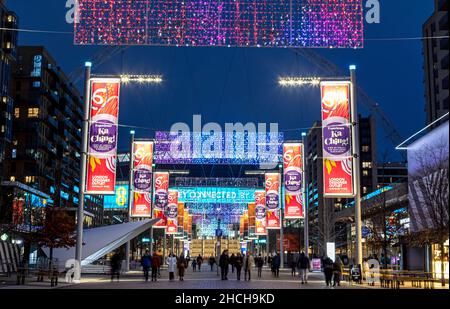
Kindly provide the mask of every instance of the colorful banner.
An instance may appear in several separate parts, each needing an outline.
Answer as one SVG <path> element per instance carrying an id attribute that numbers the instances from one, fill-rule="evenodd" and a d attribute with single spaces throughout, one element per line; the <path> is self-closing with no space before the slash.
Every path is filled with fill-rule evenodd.
<path id="1" fill-rule="evenodd" d="M 299 219 L 303 217 L 302 203 L 303 187 L 303 144 L 299 143 L 286 143 L 283 147 L 283 156 L 284 178 L 284 193 L 285 197 L 284 214 L 285 219 Z"/>
<path id="2" fill-rule="evenodd" d="M 131 179 L 133 195 L 132 206 L 130 210 L 130 217 L 145 217 L 149 218 L 152 217 L 152 209 L 151 211 L 152 197 L 151 193 L 152 187 L 152 181 L 153 173 L 152 175 L 153 153 L 153 142 L 149 141 L 134 141 L 132 147 L 132 157 L 131 162 L 133 167 L 131 175 L 132 181 Z"/>
<path id="3" fill-rule="evenodd" d="M 240 237 L 243 238 L 244 236 L 244 230 L 245 220 L 244 215 L 241 215 L 240 218 L 240 222 L 239 229 Z"/>
<path id="4" fill-rule="evenodd" d="M 255 239 L 257 238 L 256 233 L 256 220 L 255 203 L 249 203 L 248 206 L 249 225 L 249 239 Z"/>
<path id="5" fill-rule="evenodd" d="M 132 182 L 132 190 L 136 192 L 151 192 L 152 186 L 152 175 L 153 153 L 153 141 L 135 141 L 133 144 L 133 155 L 132 159 L 133 163 Z"/>
<path id="6" fill-rule="evenodd" d="M 86 185 L 83 189 L 85 194 L 108 195 L 113 195 L 115 187 L 118 127 L 119 100 L 120 92 L 120 79 L 104 78 L 95 78 L 90 80 L 90 103 L 88 141 L 88 150 L 86 172 Z"/>
<path id="7" fill-rule="evenodd" d="M 178 225 L 176 238 L 183 238 L 184 234 L 184 225 L 185 209 L 185 204 L 179 202 L 178 205 L 178 217 L 177 221 Z"/>
<path id="8" fill-rule="evenodd" d="M 350 82 L 321 82 L 322 127 L 323 166 L 324 194 L 325 197 L 354 197 L 355 193 L 354 182 L 352 153 L 351 126 L 350 87 Z"/>
<path id="9" fill-rule="evenodd" d="M 189 215 L 188 218 L 188 234 L 190 238 L 192 235 L 192 229 L 193 215 Z"/>
<path id="10" fill-rule="evenodd" d="M 168 193 L 168 204 L 166 208 L 167 225 L 166 230 L 166 234 L 170 235 L 175 234 L 177 234 L 178 228 L 178 191 L 174 190 L 169 190 Z"/>
<path id="11" fill-rule="evenodd" d="M 129 197 L 128 198 L 129 192 L 129 186 L 128 181 L 124 182 L 123 181 L 121 182 L 116 182 L 115 191 L 115 195 L 112 195 L 104 196 L 103 208 L 106 210 L 128 209 Z"/>
<path id="12" fill-rule="evenodd" d="M 244 219 L 244 232 L 243 230 L 244 239 L 248 239 L 249 231 L 249 220 L 248 209 L 246 212 L 245 210 L 243 215 Z"/>
<path id="13" fill-rule="evenodd" d="M 154 194 L 155 198 L 153 210 L 153 218 L 160 218 L 160 221 L 156 223 L 153 227 L 156 228 L 166 228 L 167 224 L 167 219 L 165 214 L 165 210 L 168 204 L 168 197 L 169 177 L 169 173 L 165 172 L 155 172 Z"/>
<path id="14" fill-rule="evenodd" d="M 255 226 L 255 233 L 257 236 L 260 235 L 266 235 L 266 212 L 265 191 L 256 191 L 255 194 Z"/>
<path id="15" fill-rule="evenodd" d="M 279 189 L 280 173 L 265 173 L 265 183 L 266 215 L 266 229 L 281 229 L 281 214 L 279 200 Z"/>
<path id="16" fill-rule="evenodd" d="M 144 217 L 151 218 L 151 211 L 152 197 L 151 193 L 144 193 L 134 192 L 133 194 L 132 207 L 130 211 L 130 216 L 133 217 Z"/>

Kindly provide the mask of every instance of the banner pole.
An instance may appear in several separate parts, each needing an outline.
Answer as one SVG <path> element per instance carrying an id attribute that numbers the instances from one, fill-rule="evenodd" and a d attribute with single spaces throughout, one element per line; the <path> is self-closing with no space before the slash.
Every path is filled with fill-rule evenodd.
<path id="1" fill-rule="evenodd" d="M 309 235 L 308 208 L 308 204 L 309 200 L 308 195 L 308 182 L 306 181 L 306 177 L 307 161 L 305 158 L 305 144 L 306 132 L 302 132 L 302 144 L 303 142 L 302 149 L 303 171 L 303 197 L 302 199 L 304 207 L 304 214 L 303 212 L 304 220 L 304 252 L 307 258 L 308 256 L 309 258 Z"/>
<path id="2" fill-rule="evenodd" d="M 83 115 L 81 152 L 79 197 L 79 202 L 77 212 L 77 235 L 75 253 L 75 258 L 78 264 L 78 268 L 79 273 L 76 274 L 77 278 L 75 278 L 74 282 L 79 282 L 81 275 L 82 249 L 83 233 L 84 211 L 84 196 L 86 172 L 87 159 L 88 145 L 87 147 L 88 137 L 89 114 L 90 104 L 90 83 L 92 62 L 85 62 L 85 79 L 84 100 Z"/>
<path id="3" fill-rule="evenodd" d="M 128 203 L 129 210 L 128 215 L 128 222 L 130 222 L 132 217 L 132 213 L 133 207 L 132 208 L 133 194 L 133 170 L 134 158 L 133 154 L 134 150 L 133 147 L 134 143 L 135 131 L 131 129 L 130 134 L 130 145 L 129 166 L 129 182 Z"/>
<path id="4" fill-rule="evenodd" d="M 355 185 L 355 226 L 356 232 L 355 249 L 355 262 L 360 268 L 362 264 L 362 231 L 361 208 L 361 202 L 360 169 L 360 156 L 359 133 L 359 122 L 357 108 L 356 83 L 356 68 L 353 64 L 350 68 L 351 90 L 351 109 L 353 144 L 352 142 L 353 147 L 354 173 L 355 177 L 354 181 Z"/>

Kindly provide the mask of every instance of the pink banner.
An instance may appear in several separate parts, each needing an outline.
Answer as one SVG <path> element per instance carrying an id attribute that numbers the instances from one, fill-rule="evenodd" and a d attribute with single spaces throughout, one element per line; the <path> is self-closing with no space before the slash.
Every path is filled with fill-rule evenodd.
<path id="1" fill-rule="evenodd" d="M 260 235 L 266 235 L 266 220 L 265 191 L 256 191 L 255 194 L 255 205 L 256 225 L 255 234 L 259 236 Z"/>
<path id="2" fill-rule="evenodd" d="M 81 189 L 87 194 L 108 195 L 113 195 L 115 187 L 116 166 L 118 127 L 119 99 L 120 93 L 120 79 L 96 78 L 90 80 L 90 103 L 88 141 L 88 149 L 86 173 L 86 187 Z"/>
<path id="3" fill-rule="evenodd" d="M 303 218 L 302 200 L 303 190 L 303 144 L 299 143 L 287 143 L 283 145 L 283 156 L 284 178 L 284 198 L 285 202 L 284 209 L 284 217 L 287 219 L 298 219 Z"/>
<path id="4" fill-rule="evenodd" d="M 165 214 L 166 207 L 168 206 L 168 199 L 169 177 L 169 173 L 165 172 L 156 172 L 155 175 L 154 194 L 155 198 L 153 212 L 153 218 L 160 218 L 161 220 L 156 223 L 153 227 L 156 228 L 166 228 L 167 224 L 167 218 Z"/>
<path id="5" fill-rule="evenodd" d="M 355 191 L 353 177 L 353 169 L 351 127 L 350 82 L 321 82 L 321 89 L 322 123 L 322 131 L 324 194 L 325 197 L 354 197 Z"/>
<path id="6" fill-rule="evenodd" d="M 281 229 L 281 214 L 279 202 L 279 189 L 280 173 L 265 173 L 265 188 L 266 210 L 266 229 Z"/>
<path id="7" fill-rule="evenodd" d="M 178 226 L 178 191 L 174 190 L 169 190 L 168 193 L 168 204 L 166 209 L 167 225 L 166 230 L 166 234 L 177 234 Z"/>
<path id="8" fill-rule="evenodd" d="M 151 193 L 144 193 L 134 192 L 133 197 L 132 206 L 130 215 L 132 216 L 130 217 L 145 217 L 149 218 L 151 217 L 151 213 L 152 197 Z"/>
<path id="9" fill-rule="evenodd" d="M 152 206 L 152 197 L 151 193 L 152 187 L 152 181 L 153 173 L 152 175 L 153 153 L 153 142 L 149 141 L 137 141 L 133 143 L 132 156 L 133 168 L 131 181 L 133 194 L 132 205 L 130 213 L 130 217 L 152 217 L 151 204 Z"/>

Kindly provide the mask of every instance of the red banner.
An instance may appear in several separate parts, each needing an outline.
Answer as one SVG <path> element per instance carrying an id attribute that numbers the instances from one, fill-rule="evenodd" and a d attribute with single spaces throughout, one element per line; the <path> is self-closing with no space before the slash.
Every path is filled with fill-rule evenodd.
<path id="1" fill-rule="evenodd" d="M 322 127 L 323 168 L 324 182 L 324 197 L 354 197 L 355 191 L 353 177 L 352 142 L 351 134 L 352 130 L 351 125 L 350 86 L 350 82 L 335 82 L 321 82 Z"/>
<path id="2" fill-rule="evenodd" d="M 152 182 L 153 146 L 153 142 L 149 141 L 137 141 L 133 143 L 132 150 L 132 157 L 133 167 L 131 184 L 132 184 L 133 197 L 130 215 L 132 217 L 152 217 L 151 204 L 152 206 L 152 194 L 151 196 Z"/>
<path id="3" fill-rule="evenodd" d="M 256 191 L 255 194 L 255 214 L 256 220 L 255 225 L 256 223 L 255 234 L 258 235 L 266 235 L 266 217 L 265 196 L 265 191 Z"/>
<path id="4" fill-rule="evenodd" d="M 157 228 L 166 228 L 167 224 L 167 219 L 165 213 L 166 208 L 168 204 L 168 197 L 169 177 L 169 173 L 165 172 L 155 172 L 154 194 L 155 198 L 153 210 L 153 218 L 160 218 L 159 222 L 158 222 L 152 227 Z"/>
<path id="5" fill-rule="evenodd" d="M 113 195 L 115 188 L 116 165 L 117 149 L 118 127 L 119 100 L 120 92 L 120 79 L 96 78 L 90 80 L 90 103 L 88 141 L 88 150 L 86 172 L 86 187 L 81 189 L 87 194 L 108 195 Z"/>
<path id="6" fill-rule="evenodd" d="M 167 225 L 166 230 L 166 234 L 170 235 L 173 234 L 177 234 L 178 228 L 178 191 L 174 190 L 169 190 L 168 193 L 168 204 L 166 209 Z"/>
<path id="7" fill-rule="evenodd" d="M 303 144 L 299 143 L 287 143 L 283 145 L 283 156 L 284 178 L 284 196 L 285 194 L 284 217 L 287 219 L 299 219 L 303 217 L 302 201 L 303 189 Z"/>
<path id="8" fill-rule="evenodd" d="M 279 189 L 280 173 L 265 173 L 265 188 L 266 210 L 266 229 L 281 229 L 281 214 L 279 202 Z"/>

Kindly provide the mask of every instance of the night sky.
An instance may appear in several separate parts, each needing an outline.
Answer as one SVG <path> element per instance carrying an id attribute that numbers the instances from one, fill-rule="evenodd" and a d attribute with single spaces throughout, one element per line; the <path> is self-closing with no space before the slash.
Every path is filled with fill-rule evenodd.
<path id="1" fill-rule="evenodd" d="M 159 86 L 129 86 L 123 88 L 119 123 L 160 130 L 169 130 L 173 123 L 182 121 L 192 125 L 192 114 L 202 114 L 203 123 L 213 121 L 222 124 L 226 122 L 278 122 L 282 131 L 286 130 L 286 137 L 290 139 L 300 139 L 300 132 L 291 129 L 310 127 L 314 121 L 320 118 L 320 94 L 318 88 L 287 89 L 278 87 L 277 80 L 278 76 L 295 75 L 311 76 L 318 72 L 312 65 L 288 49 L 160 47 L 130 47 L 101 66 L 93 73 L 115 73 L 162 74 L 166 82 Z M 343 69 L 354 63 L 358 69 L 358 81 L 368 94 L 379 103 L 386 114 L 394 121 L 399 132 L 405 138 L 425 125 L 422 44 L 420 40 L 372 40 L 380 38 L 417 37 L 422 36 L 422 25 L 433 11 L 433 0 L 381 0 L 381 24 L 365 24 L 365 48 L 358 50 L 317 50 L 321 54 Z M 19 15 L 20 28 L 59 31 L 73 31 L 73 26 L 65 23 L 65 0 L 9 0 L 6 5 Z M 19 45 L 44 45 L 66 73 L 70 73 L 92 57 L 102 47 L 90 46 L 74 46 L 72 34 L 23 33 L 19 35 Z M 385 137 L 385 133 L 379 125 L 377 132 L 379 153 L 389 150 L 388 160 L 399 160 L 394 147 Z M 130 129 L 121 129 L 120 149 L 126 149 L 129 142 L 126 136 Z M 154 137 L 153 130 L 137 129 L 137 137 Z M 367 116 L 367 109 L 360 107 L 359 111 Z"/>

